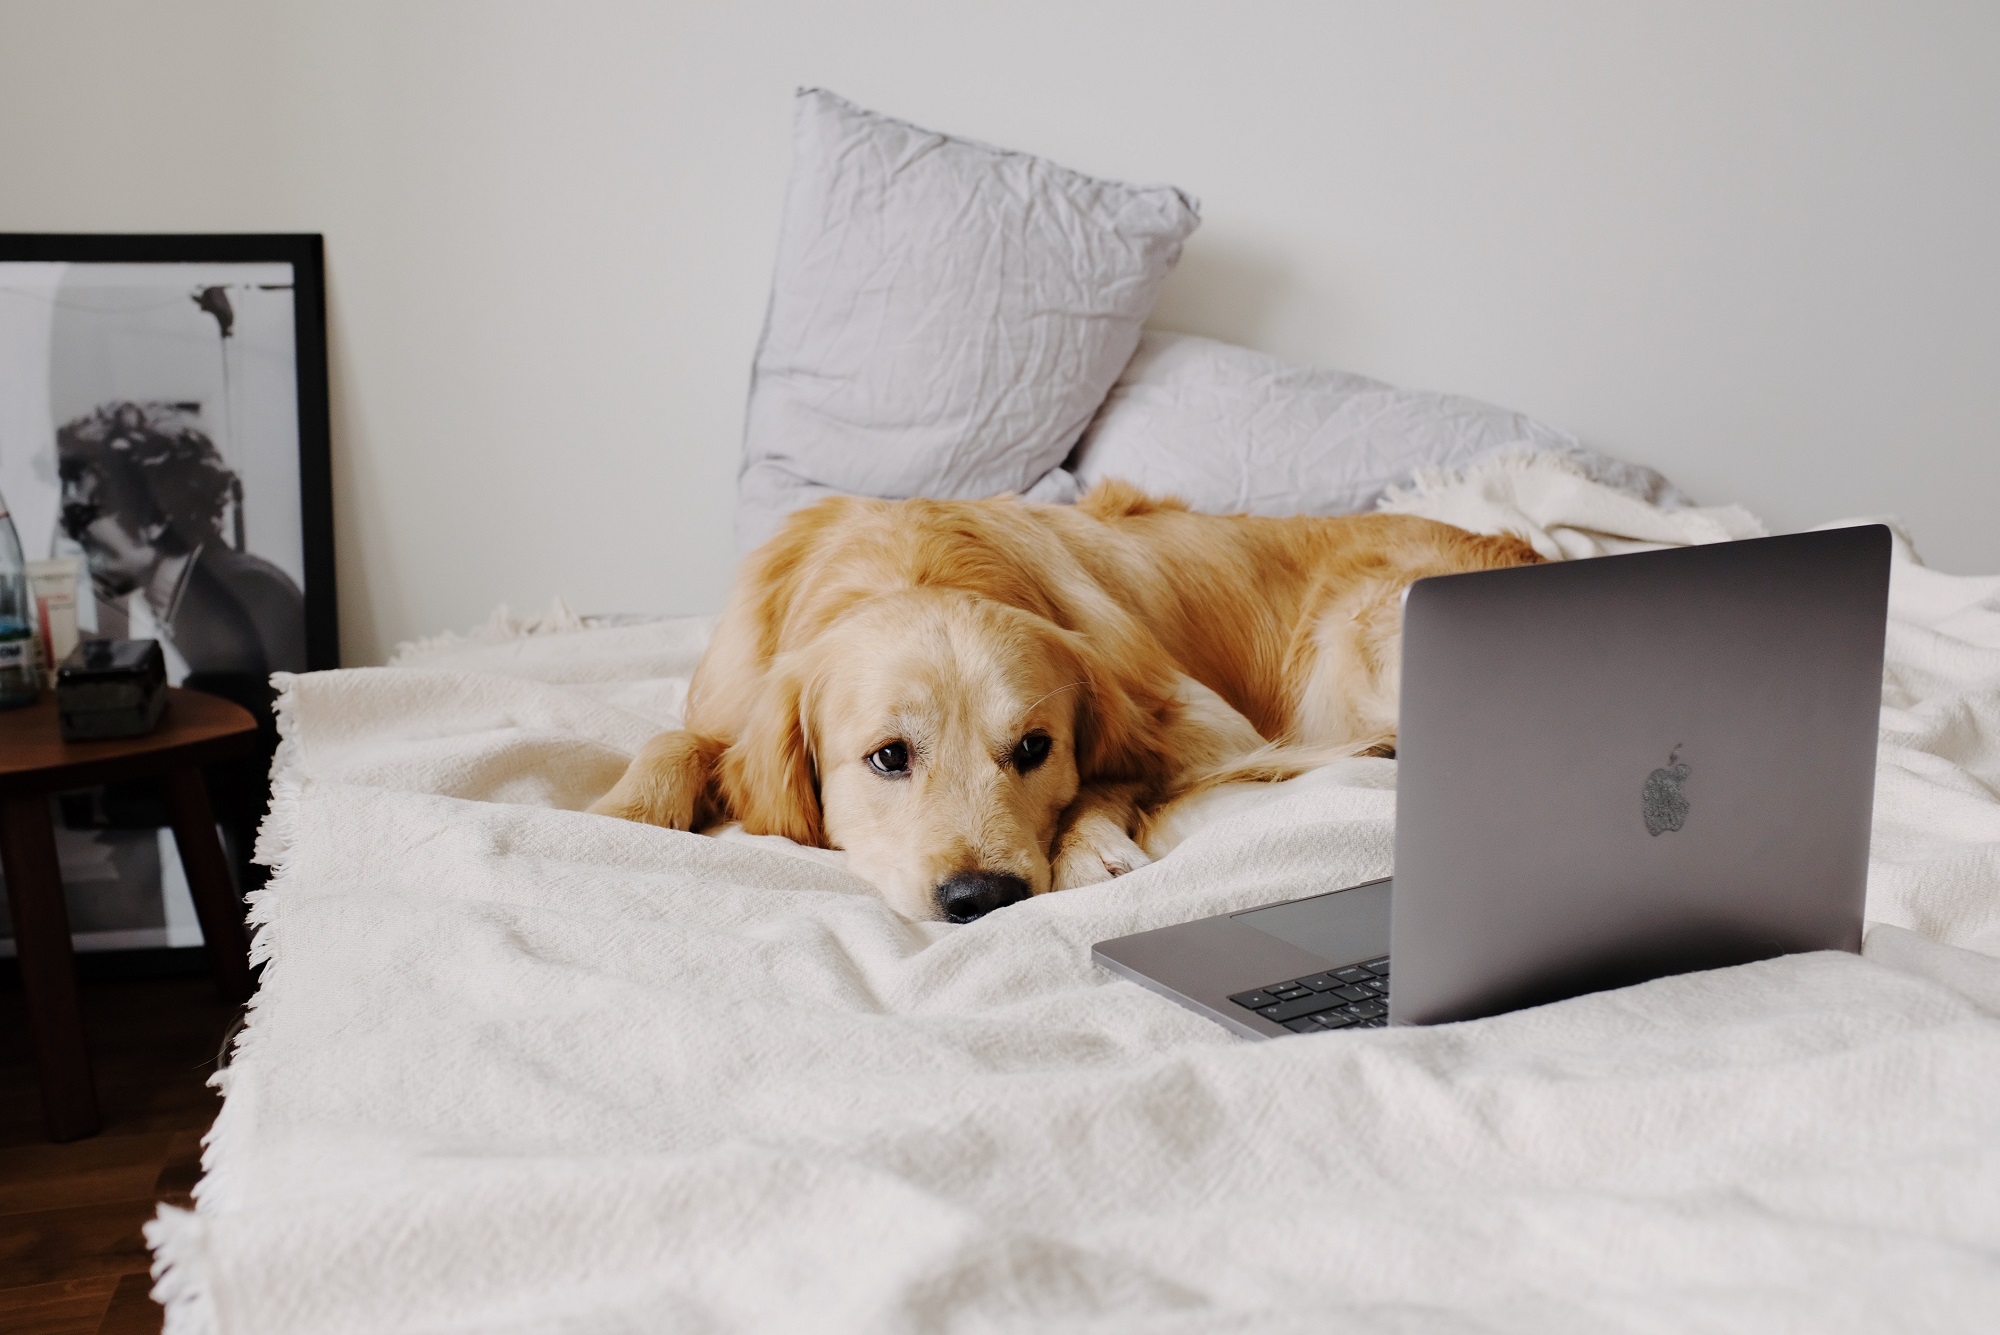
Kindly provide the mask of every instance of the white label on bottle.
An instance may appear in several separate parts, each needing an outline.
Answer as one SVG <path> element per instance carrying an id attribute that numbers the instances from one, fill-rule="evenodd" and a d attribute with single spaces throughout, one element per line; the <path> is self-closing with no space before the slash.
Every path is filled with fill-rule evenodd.
<path id="1" fill-rule="evenodd" d="M 31 637 L 0 640 L 0 673 L 32 665 L 31 651 L 35 642 Z"/>

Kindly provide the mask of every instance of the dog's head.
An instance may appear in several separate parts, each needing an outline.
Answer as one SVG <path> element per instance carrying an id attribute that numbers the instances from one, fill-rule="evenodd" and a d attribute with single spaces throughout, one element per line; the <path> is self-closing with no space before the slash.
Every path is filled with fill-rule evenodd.
<path id="1" fill-rule="evenodd" d="M 1144 674 L 1123 670 L 1079 637 L 1028 611 L 963 593 L 918 589 L 873 598 L 853 609 L 811 642 L 773 662 L 744 731 L 722 756 L 718 778 L 728 805 L 748 829 L 847 850 L 852 869 L 878 887 L 893 907 L 913 918 L 965 921 L 1051 888 L 1051 850 L 1062 815 L 1087 777 L 1140 777 L 1162 762 L 1150 749 L 1160 712 L 1173 707 Z"/>

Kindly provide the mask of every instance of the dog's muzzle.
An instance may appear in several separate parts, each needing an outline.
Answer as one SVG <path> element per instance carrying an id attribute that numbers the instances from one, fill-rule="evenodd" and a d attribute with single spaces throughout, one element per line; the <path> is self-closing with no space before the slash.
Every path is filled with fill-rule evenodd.
<path id="1" fill-rule="evenodd" d="M 969 923 L 995 910 L 1030 897 L 1031 891 L 1027 881 L 1013 874 L 985 871 L 962 871 L 948 878 L 935 888 L 934 897 L 942 917 L 953 923 Z"/>

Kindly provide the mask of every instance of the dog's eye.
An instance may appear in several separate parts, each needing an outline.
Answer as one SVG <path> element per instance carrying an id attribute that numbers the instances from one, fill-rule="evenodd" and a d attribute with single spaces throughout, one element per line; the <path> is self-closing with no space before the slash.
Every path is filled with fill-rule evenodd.
<path id="1" fill-rule="evenodd" d="M 909 757 L 907 745 L 901 741 L 893 741 L 879 748 L 866 757 L 866 762 L 876 773 L 891 777 L 905 775 L 909 772 Z"/>
<path id="2" fill-rule="evenodd" d="M 1025 774 L 1040 766 L 1048 757 L 1051 747 L 1051 739 L 1046 733 L 1036 732 L 1024 736 L 1013 751 L 1012 761 L 1018 772 Z"/>

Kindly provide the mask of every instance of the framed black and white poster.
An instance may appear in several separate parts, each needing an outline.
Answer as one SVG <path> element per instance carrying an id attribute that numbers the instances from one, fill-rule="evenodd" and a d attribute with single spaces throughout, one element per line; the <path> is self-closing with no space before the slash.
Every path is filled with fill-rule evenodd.
<path id="1" fill-rule="evenodd" d="M 42 578 L 76 578 L 77 623 L 85 634 L 159 640 L 171 683 L 230 697 L 255 713 L 272 745 L 270 673 L 337 667 L 322 249 L 316 235 L 0 235 L 0 490 L 30 563 L 43 561 Z M 56 833 L 76 944 L 80 951 L 189 946 L 201 940 L 164 813 L 151 789 L 114 787 L 63 797 Z M 267 800 L 259 763 L 209 775 L 225 837 L 240 855 Z"/>

